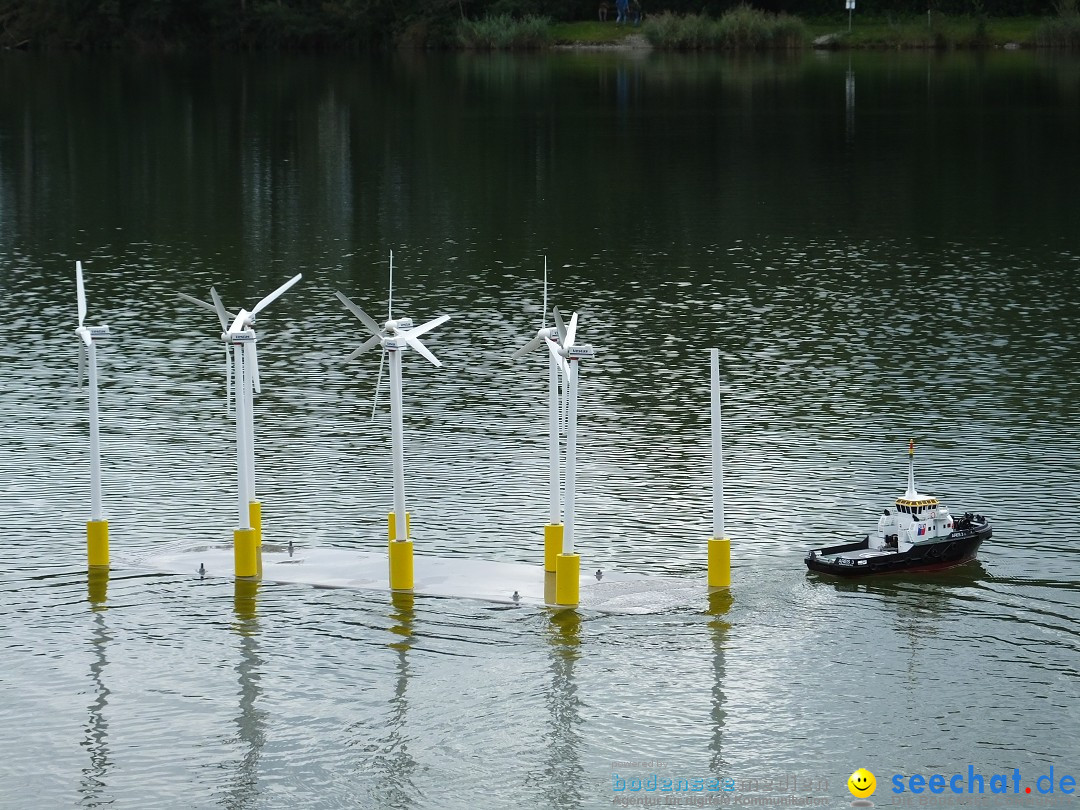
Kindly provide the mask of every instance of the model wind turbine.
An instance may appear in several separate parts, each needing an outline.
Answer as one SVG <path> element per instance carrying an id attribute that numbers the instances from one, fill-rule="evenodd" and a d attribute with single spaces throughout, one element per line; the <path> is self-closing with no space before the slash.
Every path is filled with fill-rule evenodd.
<path id="1" fill-rule="evenodd" d="M 563 336 L 562 345 L 558 353 L 567 366 L 565 373 L 567 381 L 565 496 L 564 541 L 563 553 L 559 555 L 556 568 L 556 604 L 570 606 L 579 604 L 580 557 L 575 552 L 575 513 L 578 375 L 580 360 L 595 358 L 595 352 L 592 345 L 575 345 L 578 315 L 574 313 L 563 331 L 563 322 L 556 307 L 552 310 L 558 329 Z"/>
<path id="2" fill-rule="evenodd" d="M 418 338 L 449 320 L 449 315 L 443 315 L 414 328 L 411 318 L 393 319 L 392 314 L 392 285 L 389 296 L 388 319 L 381 327 L 357 305 L 341 292 L 334 292 L 336 296 L 361 322 L 372 335 L 347 357 L 346 362 L 379 344 L 389 358 L 392 438 L 393 482 L 394 511 L 388 516 L 390 589 L 397 590 L 411 590 L 414 584 L 413 569 L 413 548 L 405 499 L 403 432 L 402 353 L 411 347 L 438 368 L 441 363 Z"/>
<path id="3" fill-rule="evenodd" d="M 108 524 L 103 515 L 101 486 L 96 349 L 95 340 L 109 336 L 109 326 L 84 326 L 87 309 L 81 262 L 76 261 L 78 324 L 76 331 L 82 342 L 79 347 L 81 360 L 85 351 L 88 361 L 89 425 L 91 475 L 91 520 L 87 522 L 88 566 L 109 566 Z"/>
<path id="4" fill-rule="evenodd" d="M 215 290 L 211 290 L 213 305 L 185 295 L 186 299 L 213 310 L 225 326 L 221 336 L 226 346 L 226 352 L 231 345 L 233 352 L 232 370 L 235 381 L 235 412 L 237 447 L 238 493 L 238 526 L 234 533 L 235 572 L 238 577 L 258 576 L 258 548 L 261 543 L 261 503 L 256 499 L 254 463 L 254 425 L 253 414 L 254 394 L 261 391 L 259 377 L 255 325 L 255 317 L 301 279 L 302 274 L 297 274 L 261 300 L 250 310 L 242 309 L 233 316 L 224 307 Z"/>
<path id="5" fill-rule="evenodd" d="M 707 576 L 709 588 L 729 587 L 731 583 L 730 570 L 730 539 L 726 536 L 724 527 L 722 437 L 720 382 L 719 365 L 719 349 L 710 349 L 711 381 L 712 464 L 713 472 L 713 533 L 708 543 L 707 560 Z"/>
<path id="6" fill-rule="evenodd" d="M 557 557 L 563 552 L 564 528 L 562 522 L 559 483 L 560 415 L 559 378 L 561 369 L 564 373 L 569 369 L 566 360 L 560 352 L 566 333 L 565 327 L 560 330 L 558 326 L 548 327 L 546 322 L 547 310 L 547 260 L 545 256 L 544 269 L 544 289 L 541 325 L 535 336 L 523 346 L 513 353 L 512 359 L 519 359 L 543 345 L 547 346 L 549 358 L 548 401 L 549 409 L 549 521 L 544 530 L 544 561 L 545 571 L 556 572 Z"/>

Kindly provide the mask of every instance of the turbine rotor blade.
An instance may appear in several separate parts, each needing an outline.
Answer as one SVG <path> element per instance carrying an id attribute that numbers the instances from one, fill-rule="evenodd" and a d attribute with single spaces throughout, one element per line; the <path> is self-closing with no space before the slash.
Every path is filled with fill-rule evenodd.
<path id="1" fill-rule="evenodd" d="M 83 278 L 81 261 L 76 261 L 77 302 L 78 310 L 78 326 L 82 327 L 85 317 L 87 309 Z"/>
<path id="2" fill-rule="evenodd" d="M 564 350 L 574 345 L 577 328 L 578 314 L 576 311 L 572 316 L 564 337 L 563 344 L 563 348 Z"/>
<path id="3" fill-rule="evenodd" d="M 297 274 L 261 300 L 255 306 L 251 311 L 250 315 L 255 316 L 284 293 L 301 279 L 302 274 Z"/>
<path id="4" fill-rule="evenodd" d="M 250 381 L 255 393 L 261 393 L 261 389 L 257 353 L 257 348 L 255 342 L 244 343 L 245 363 L 250 356 L 251 366 L 251 370 Z M 237 395 L 241 395 L 240 391 Z"/>
<path id="5" fill-rule="evenodd" d="M 561 372 L 559 380 L 560 386 L 560 397 L 559 404 L 560 408 L 559 417 L 559 433 L 565 436 L 568 422 L 568 401 L 569 379 L 569 366 L 560 354 L 561 365 L 560 363 Z"/>
<path id="6" fill-rule="evenodd" d="M 381 353 L 380 361 L 377 379 L 377 383 L 373 401 L 371 419 L 374 419 L 374 417 L 378 402 L 379 391 L 381 386 L 381 381 L 383 373 L 384 364 L 387 353 L 385 347 Z"/>
<path id="7" fill-rule="evenodd" d="M 564 376 L 569 374 L 569 366 L 566 359 L 559 351 L 555 342 L 549 340 L 548 343 L 549 352 L 556 360 L 560 370 Z"/>
<path id="8" fill-rule="evenodd" d="M 370 338 L 348 355 L 342 362 L 349 362 L 377 345 L 381 344 L 382 340 L 381 336 L 375 335 Z"/>
<path id="9" fill-rule="evenodd" d="M 542 343 L 544 339 L 541 335 L 538 334 L 524 345 L 518 349 L 511 355 L 511 359 L 517 360 L 533 351 Z"/>
<path id="10" fill-rule="evenodd" d="M 389 270 L 388 293 L 388 311 L 387 320 L 392 320 L 393 318 L 392 312 L 393 290 L 393 252 L 391 248 L 389 252 Z"/>
<path id="11" fill-rule="evenodd" d="M 244 309 L 240 309 L 230 327 L 225 331 L 230 332 L 240 332 L 245 330 L 246 324 L 246 320 L 251 313 Z"/>
<path id="12" fill-rule="evenodd" d="M 547 305 L 548 297 L 548 268 L 547 257 L 545 254 L 544 261 L 544 273 L 543 296 L 543 304 L 541 329 L 546 328 Z"/>
<path id="13" fill-rule="evenodd" d="M 450 319 L 450 315 L 442 315 L 417 327 L 405 331 L 404 334 L 415 338 L 427 333 Z"/>
<path id="14" fill-rule="evenodd" d="M 441 367 L 442 363 L 410 332 L 403 332 L 402 336 L 410 347 L 411 347 L 437 367 Z"/>
<path id="15" fill-rule="evenodd" d="M 232 371 L 231 352 L 229 344 L 225 344 L 225 361 L 226 383 L 226 416 L 230 416 L 231 410 Z"/>
<path id="16" fill-rule="evenodd" d="M 552 311 L 554 319 L 560 339 L 560 343 L 565 341 L 567 330 L 566 326 L 557 308 L 558 307 L 553 307 Z"/>
<path id="17" fill-rule="evenodd" d="M 357 317 L 372 334 L 381 337 L 382 331 L 380 326 L 358 306 L 349 298 L 339 291 L 335 291 L 335 296 L 343 303 L 345 307 Z"/>
<path id="18" fill-rule="evenodd" d="M 194 297 L 182 292 L 177 292 L 177 295 L 181 298 L 201 307 L 213 311 L 217 311 L 214 305 L 210 303 Z M 222 325 L 223 330 L 228 326 L 227 322 Z"/>
<path id="19" fill-rule="evenodd" d="M 235 319 L 235 315 L 229 312 L 225 309 L 222 301 L 215 288 L 211 287 L 210 292 L 213 303 L 213 307 L 218 315 L 223 331 L 227 329 L 231 319 Z"/>

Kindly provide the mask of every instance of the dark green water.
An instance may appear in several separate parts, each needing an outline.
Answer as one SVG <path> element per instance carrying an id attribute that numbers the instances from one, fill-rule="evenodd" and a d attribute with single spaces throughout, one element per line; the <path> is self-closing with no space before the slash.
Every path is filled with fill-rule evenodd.
<path id="1" fill-rule="evenodd" d="M 1080 772 L 1076 515 L 1080 502 L 1080 334 L 1075 313 L 1080 302 L 1080 61 L 1013 51 L 994 55 L 815 54 L 779 59 L 580 53 L 519 57 L 404 56 L 385 61 L 293 57 L 153 60 L 4 55 L 0 68 L 0 516 L 6 533 L 0 580 L 1 807 L 613 807 L 615 777 L 735 778 L 740 798 L 766 806 L 796 794 L 847 807 L 846 776 L 862 765 L 878 775 L 877 806 L 899 806 L 892 775 L 978 773 L 1021 774 L 1021 791 L 1054 768 L 1059 805 L 1076 806 L 1059 779 Z M 507 362 L 539 325 L 543 256 L 552 264 L 552 302 L 581 314 L 581 336 L 599 351 L 582 376 L 578 540 L 584 566 L 700 578 L 710 529 L 707 348 L 723 353 L 727 514 L 735 564 L 731 598 L 640 616 L 565 615 L 467 602 L 160 575 L 144 564 L 155 552 L 228 541 L 235 521 L 233 431 L 224 414 L 218 325 L 174 295 L 218 289 L 229 306 L 249 305 L 297 271 L 305 280 L 267 312 L 260 339 L 263 392 L 257 403 L 259 492 L 271 541 L 376 550 L 390 499 L 386 412 L 369 421 L 377 358 L 334 364 L 364 338 L 331 294 L 340 288 L 374 313 L 385 307 L 387 250 L 396 252 L 395 310 L 421 320 L 446 312 L 453 320 L 427 340 L 446 368 L 406 357 L 407 453 L 417 552 L 537 561 L 547 513 L 543 360 Z M 989 514 L 996 530 L 975 564 L 932 577 L 843 584 L 805 574 L 805 549 L 866 532 L 905 485 L 908 437 L 918 439 L 918 483 L 954 509 Z M 101 352 L 103 477 L 115 564 L 108 579 L 87 580 L 83 543 L 88 507 L 85 398 L 76 385 L 74 260 L 85 262 L 91 321 L 107 321 L 116 336 Z"/>

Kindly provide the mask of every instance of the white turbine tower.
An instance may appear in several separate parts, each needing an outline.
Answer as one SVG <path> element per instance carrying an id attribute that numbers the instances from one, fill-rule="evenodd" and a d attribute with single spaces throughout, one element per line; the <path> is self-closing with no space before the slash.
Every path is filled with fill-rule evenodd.
<path id="1" fill-rule="evenodd" d="M 109 337 L 109 326 L 84 326 L 87 307 L 81 261 L 76 261 L 78 323 L 76 333 L 82 341 L 79 347 L 81 362 L 85 351 L 88 359 L 89 428 L 91 479 L 91 520 L 87 522 L 88 563 L 90 567 L 109 566 L 108 523 L 103 516 L 102 501 L 97 378 L 96 339 Z"/>
<path id="2" fill-rule="evenodd" d="M 258 576 L 258 549 L 261 544 L 261 504 L 255 495 L 253 394 L 261 391 L 254 324 L 256 316 L 299 281 L 303 275 L 297 274 L 261 300 L 250 310 L 242 309 L 234 316 L 225 309 L 215 291 L 211 290 L 214 305 L 183 295 L 186 299 L 213 310 L 225 326 L 221 336 L 227 351 L 230 345 L 233 350 L 232 370 L 235 381 L 235 414 L 237 445 L 238 495 L 238 526 L 234 533 L 235 572 L 238 577 Z M 234 317 L 230 325 L 226 319 Z"/>
<path id="3" fill-rule="evenodd" d="M 404 452 L 403 429 L 402 352 L 411 347 L 438 368 L 441 363 L 418 338 L 449 320 L 449 315 L 443 315 L 414 328 L 411 318 L 392 319 L 392 291 L 391 287 L 388 319 L 381 327 L 357 305 L 341 292 L 335 292 L 336 297 L 361 321 L 371 336 L 345 359 L 350 360 L 379 344 L 389 359 L 392 439 L 393 487 L 394 510 L 388 517 L 389 555 L 389 581 L 392 590 L 411 590 L 414 584 L 413 567 L 413 546 L 410 536 L 409 518 L 405 502 Z"/>
<path id="4" fill-rule="evenodd" d="M 561 510 L 559 465 L 560 434 L 559 374 L 568 371 L 567 362 L 560 352 L 566 332 L 565 327 L 560 330 L 558 326 L 548 327 L 546 322 L 547 312 L 547 260 L 545 256 L 543 310 L 540 328 L 532 339 L 512 354 L 512 359 L 519 359 L 545 344 L 548 350 L 549 369 L 548 390 L 549 420 L 549 522 L 544 529 L 544 571 L 555 572 L 557 558 L 563 551 L 564 531 Z"/>

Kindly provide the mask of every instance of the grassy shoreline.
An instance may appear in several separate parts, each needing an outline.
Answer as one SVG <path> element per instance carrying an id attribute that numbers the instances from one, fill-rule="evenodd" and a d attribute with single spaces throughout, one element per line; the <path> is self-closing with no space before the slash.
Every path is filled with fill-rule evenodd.
<path id="1" fill-rule="evenodd" d="M 929 26 L 925 15 L 852 18 L 852 32 L 847 31 L 847 18 L 813 18 L 803 21 L 810 37 L 804 46 L 844 50 L 959 49 L 1000 49 L 1004 48 L 1077 47 L 1067 43 L 1057 44 L 1040 40 L 1040 33 L 1061 18 L 1046 17 L 986 18 L 937 14 L 932 15 Z M 654 18 L 649 17 L 642 26 L 617 25 L 613 22 L 589 22 L 555 23 L 551 25 L 551 42 L 558 47 L 632 47 L 638 44 L 633 35 L 641 35 Z"/>
<path id="2" fill-rule="evenodd" d="M 1080 0 L 1053 0 L 1053 12 L 1022 17 L 989 17 L 984 14 L 854 14 L 850 20 L 842 11 L 818 18 L 764 12 L 744 2 L 717 16 L 663 12 L 645 1 L 646 15 L 639 25 L 617 24 L 611 15 L 607 21 L 560 22 L 516 10 L 467 17 L 462 0 L 457 5 L 377 19 L 359 13 L 354 6 L 329 2 L 304 16 L 291 7 L 271 2 L 253 3 L 247 13 L 224 20 L 186 19 L 185 23 L 166 26 L 162 20 L 97 18 L 75 19 L 30 12 L 30 6 L 16 5 L 0 12 L 0 50 L 120 50 L 132 48 L 140 52 L 253 51 L 381 51 L 389 49 L 505 51 L 588 48 L 652 48 L 674 51 L 740 51 L 828 49 L 841 50 L 987 50 L 1001 48 L 1030 48 L 1080 51 Z M 511 8 L 517 0 L 502 0 L 493 7 Z M 982 0 L 971 0 L 972 8 L 982 8 Z M 166 8 L 174 0 L 159 0 Z"/>

